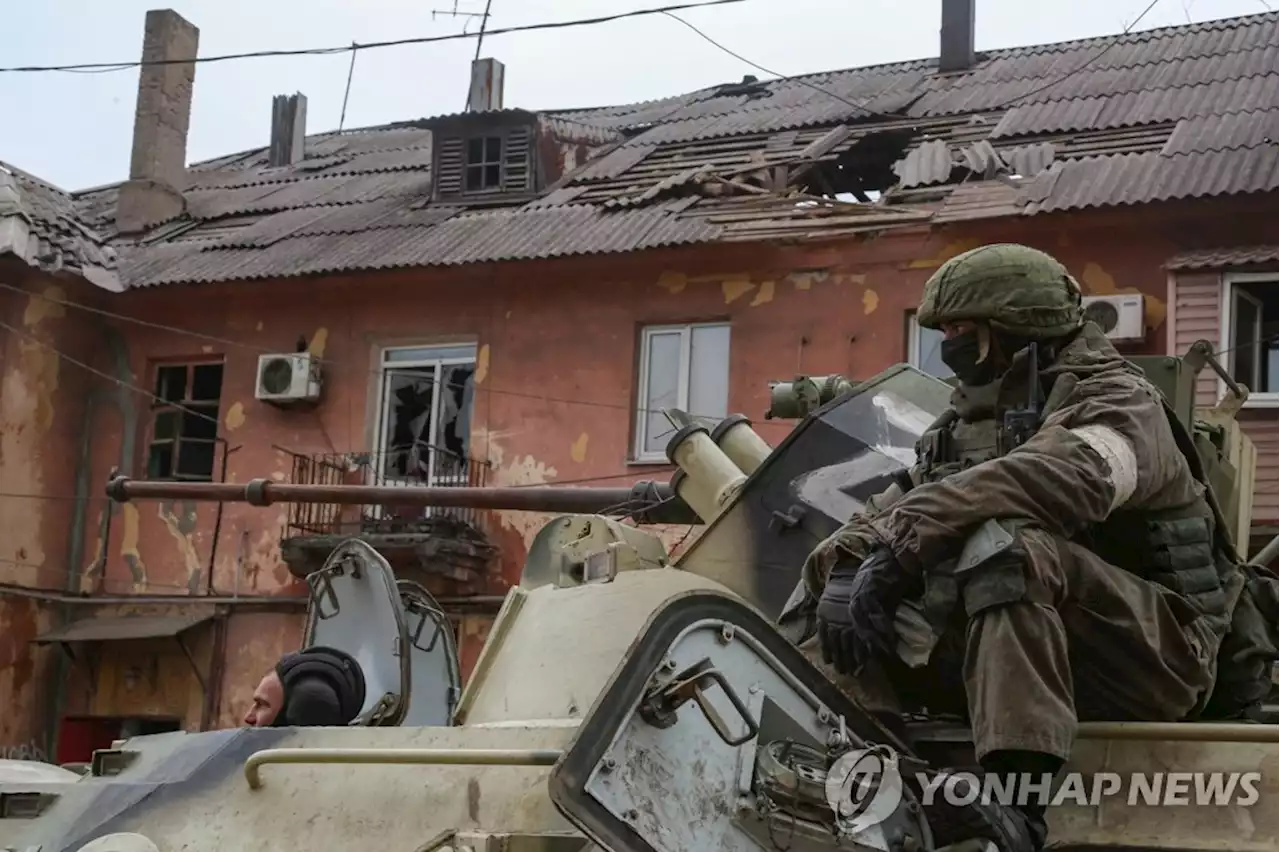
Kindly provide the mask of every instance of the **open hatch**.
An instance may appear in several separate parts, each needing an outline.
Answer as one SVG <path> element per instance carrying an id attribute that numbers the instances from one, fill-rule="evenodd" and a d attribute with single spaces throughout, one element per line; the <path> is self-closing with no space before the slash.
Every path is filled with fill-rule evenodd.
<path id="1" fill-rule="evenodd" d="M 579 727 L 575 740 L 552 771 L 548 789 L 556 808 L 598 846 L 620 852 L 684 852 L 699 848 L 727 852 L 786 849 L 802 852 L 926 848 L 927 831 L 913 797 L 886 780 L 898 776 L 898 758 L 906 764 L 916 760 L 903 744 L 844 696 L 757 612 L 725 594 L 695 591 L 675 597 L 652 617 Z M 826 766 L 820 758 L 829 749 L 868 743 L 889 762 L 867 806 L 850 818 L 840 818 L 828 803 Z"/>
<path id="2" fill-rule="evenodd" d="M 406 581 L 397 582 L 390 564 L 372 546 L 353 538 L 338 545 L 321 568 L 307 577 L 311 597 L 304 647 L 325 646 L 336 648 L 352 655 L 360 665 L 366 681 L 366 702 L 352 724 L 375 726 L 449 726 L 460 685 L 458 657 L 452 630 L 436 600 L 420 585 Z"/>

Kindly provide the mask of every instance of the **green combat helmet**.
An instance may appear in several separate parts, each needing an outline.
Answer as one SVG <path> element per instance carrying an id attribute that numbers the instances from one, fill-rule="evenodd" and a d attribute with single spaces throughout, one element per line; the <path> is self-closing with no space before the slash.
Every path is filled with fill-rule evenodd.
<path id="1" fill-rule="evenodd" d="M 926 282 L 916 321 L 923 327 L 937 330 L 945 323 L 964 321 L 986 321 L 996 329 L 1031 338 L 1054 338 L 1068 333 L 1082 324 L 1081 288 L 1061 263 L 1047 253 L 1019 244 L 992 244 L 967 251 L 947 261 Z"/>

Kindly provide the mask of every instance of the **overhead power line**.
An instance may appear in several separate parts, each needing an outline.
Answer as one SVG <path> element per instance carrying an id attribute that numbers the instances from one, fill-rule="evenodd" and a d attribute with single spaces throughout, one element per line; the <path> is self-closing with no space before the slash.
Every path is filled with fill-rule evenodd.
<path id="1" fill-rule="evenodd" d="M 846 98 L 829 90 L 802 79 L 802 75 L 785 75 L 761 65 L 727 47 L 693 24 L 674 14 L 672 9 L 654 10 L 679 22 L 710 44 L 726 54 L 763 73 L 774 76 L 780 81 L 786 81 L 802 85 L 864 112 L 871 117 L 893 120 L 902 119 L 904 115 L 888 113 L 872 109 L 867 105 L 879 98 L 880 93 L 860 102 Z M 984 111 L 999 111 L 1011 107 L 1032 96 L 1055 86 L 1085 70 L 1114 47 L 1114 40 L 1078 66 L 1034 89 L 1000 104 L 984 108 Z M 1115 37 L 1121 37 L 1130 33 L 1161 0 L 1151 0 L 1141 13 Z"/>
<path id="2" fill-rule="evenodd" d="M 42 66 L 17 66 L 0 68 L 0 73 L 69 72 L 110 72 L 145 66 L 198 63 L 203 64 L 255 58 L 340 54 L 355 50 L 367 50 L 477 38 L 477 34 L 464 32 L 437 36 L 425 36 L 334 47 L 268 50 L 183 59 L 105 63 L 82 63 Z M 487 37 L 516 33 L 594 25 L 643 16 L 744 2 L 744 0 L 705 0 L 699 2 L 636 10 L 611 15 L 562 21 L 554 21 L 484 30 L 483 35 Z"/>

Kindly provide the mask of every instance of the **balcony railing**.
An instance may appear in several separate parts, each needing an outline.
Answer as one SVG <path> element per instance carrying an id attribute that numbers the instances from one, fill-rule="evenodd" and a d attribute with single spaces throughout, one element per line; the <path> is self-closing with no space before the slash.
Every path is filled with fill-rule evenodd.
<path id="1" fill-rule="evenodd" d="M 291 483 L 312 485 L 362 485 L 411 488 L 429 486 L 482 486 L 486 484 L 489 463 L 465 458 L 444 448 L 418 443 L 378 453 L 356 453 L 300 454 L 276 446 L 292 458 Z M 285 537 L 381 535 L 442 533 L 451 528 L 483 532 L 483 511 L 464 507 L 428 507 L 405 505 L 388 501 L 381 504 L 352 506 L 336 504 L 290 504 Z"/>

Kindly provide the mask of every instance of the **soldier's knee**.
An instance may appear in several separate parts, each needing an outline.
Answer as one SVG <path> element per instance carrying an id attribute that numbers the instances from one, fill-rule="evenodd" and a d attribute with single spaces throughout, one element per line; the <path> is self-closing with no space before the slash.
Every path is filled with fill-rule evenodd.
<path id="1" fill-rule="evenodd" d="M 967 618 L 973 619 L 993 610 L 1030 600 L 1027 578 L 1027 562 L 1022 554 L 1015 552 L 1006 552 L 992 558 L 975 568 L 960 586 L 960 593 Z"/>
<path id="2" fill-rule="evenodd" d="M 1030 562 L 1026 545 L 1026 530 L 992 520 L 985 523 L 967 540 L 957 566 L 958 592 L 969 620 L 991 610 L 1030 600 L 1028 577 Z"/>

